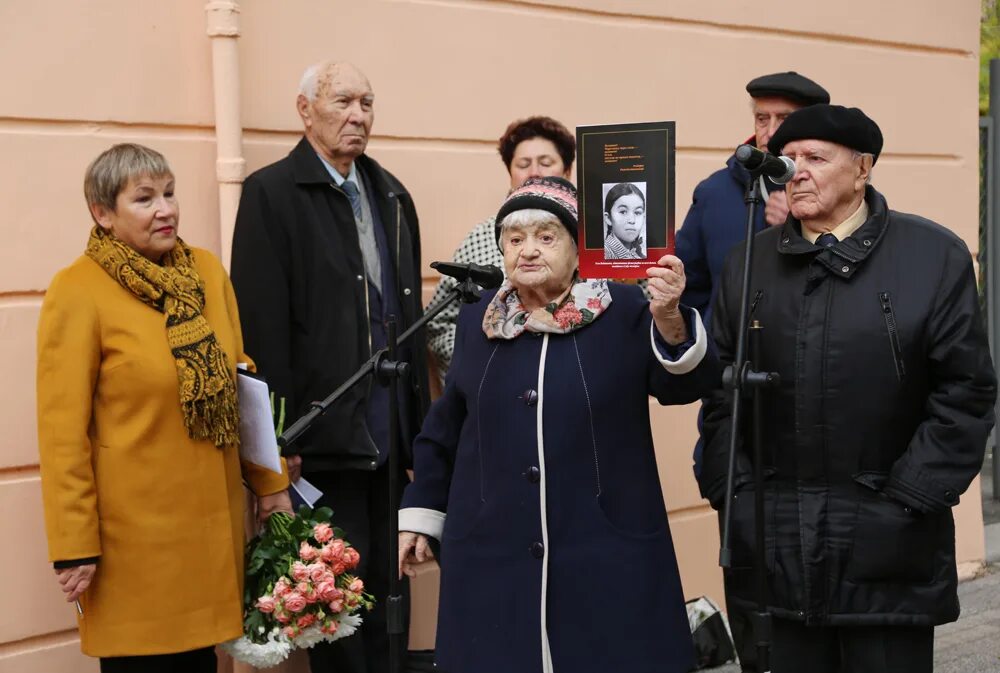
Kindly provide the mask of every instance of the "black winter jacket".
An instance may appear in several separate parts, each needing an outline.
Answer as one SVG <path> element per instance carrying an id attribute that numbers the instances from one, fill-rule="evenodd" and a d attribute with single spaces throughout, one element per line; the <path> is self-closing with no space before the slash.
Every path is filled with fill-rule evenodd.
<path id="1" fill-rule="evenodd" d="M 993 424 L 996 381 L 979 309 L 970 253 L 958 236 L 926 219 L 889 210 L 883 196 L 868 186 L 869 218 L 853 235 L 826 250 L 801 237 L 801 224 L 790 217 L 783 227 L 765 230 L 756 236 L 751 299 L 764 330 L 761 369 L 780 373 L 780 386 L 765 393 L 763 420 L 767 573 L 773 614 L 814 624 L 890 624 L 933 625 L 955 620 L 959 616 L 952 508 L 980 470 L 987 436 Z M 734 568 L 727 575 L 737 602 L 752 603 L 753 487 L 748 438 L 737 457 L 737 492 L 732 503 Z M 730 419 L 728 396 L 720 390 L 706 402 L 704 421 L 704 465 L 699 481 L 703 495 L 718 509 L 723 502 Z M 736 348 L 743 248 L 741 244 L 728 259 L 715 305 L 713 328 L 722 361 L 731 362 Z"/>
<path id="2" fill-rule="evenodd" d="M 371 357 L 367 280 L 353 211 L 347 195 L 336 185 L 309 143 L 304 137 L 288 156 L 251 174 L 244 183 L 233 240 L 231 274 L 238 301 L 246 349 L 278 400 L 285 398 L 285 429 L 307 410 L 311 401 L 324 399 Z M 369 197 L 377 206 L 396 268 L 397 292 L 402 309 L 400 333 L 421 316 L 420 242 L 417 215 L 410 195 L 396 178 L 364 154 L 355 160 L 374 188 Z M 366 424 L 366 401 L 370 380 L 357 385 L 325 413 L 295 447 L 310 469 L 374 469 L 377 451 Z M 410 427 L 400 429 L 405 442 L 416 435 L 428 404 L 425 338 L 421 330 L 399 353 L 412 364 L 409 382 Z M 404 458 L 409 463 L 407 443 Z"/>

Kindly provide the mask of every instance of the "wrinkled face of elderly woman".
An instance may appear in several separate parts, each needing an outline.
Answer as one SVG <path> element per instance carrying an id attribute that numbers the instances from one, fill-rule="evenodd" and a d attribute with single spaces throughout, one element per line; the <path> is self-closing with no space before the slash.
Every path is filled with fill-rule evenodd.
<path id="1" fill-rule="evenodd" d="M 640 195 L 633 193 L 627 193 L 614 202 L 609 212 L 604 213 L 605 224 L 610 227 L 613 234 L 620 240 L 627 244 L 631 244 L 645 230 L 645 203 Z"/>
<path id="2" fill-rule="evenodd" d="M 512 285 L 519 293 L 528 292 L 542 295 L 548 300 L 554 299 L 570 286 L 578 265 L 576 244 L 569 232 L 554 215 L 542 210 L 523 210 L 512 213 L 504 220 L 501 237 L 505 270 Z"/>
<path id="3" fill-rule="evenodd" d="M 158 264 L 164 255 L 175 247 L 178 233 L 179 208 L 175 193 L 175 180 L 172 174 L 158 176 L 141 175 L 132 177 L 116 196 L 115 209 L 110 209 L 100 204 L 93 204 L 92 211 L 94 218 L 102 228 L 110 231 L 119 239 L 141 255 Z"/>

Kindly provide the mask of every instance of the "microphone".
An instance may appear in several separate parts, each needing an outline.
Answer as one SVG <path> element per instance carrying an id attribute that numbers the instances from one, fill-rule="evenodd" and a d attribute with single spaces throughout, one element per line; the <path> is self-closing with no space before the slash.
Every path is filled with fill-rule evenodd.
<path id="1" fill-rule="evenodd" d="M 768 177 L 776 184 L 782 185 L 790 181 L 795 174 L 796 170 L 794 162 L 788 157 L 772 155 L 748 144 L 743 144 L 736 149 L 735 156 L 738 162 L 751 171 L 756 171 Z"/>
<path id="2" fill-rule="evenodd" d="M 484 289 L 498 288 L 503 282 L 505 274 L 497 267 L 492 265 L 462 264 L 438 261 L 430 263 L 430 267 L 442 274 L 449 276 L 461 282 L 470 279 L 474 283 Z"/>

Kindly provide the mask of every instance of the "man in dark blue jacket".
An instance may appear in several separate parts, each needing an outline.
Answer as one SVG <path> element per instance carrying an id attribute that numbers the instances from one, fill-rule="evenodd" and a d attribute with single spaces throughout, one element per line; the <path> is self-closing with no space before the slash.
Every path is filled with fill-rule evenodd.
<path id="1" fill-rule="evenodd" d="M 675 239 L 676 255 L 684 262 L 687 284 L 681 301 L 699 310 L 707 325 L 711 325 L 711 303 L 725 259 L 732 248 L 744 240 L 746 231 L 746 206 L 744 198 L 750 179 L 750 173 L 731 155 L 725 168 L 718 170 L 700 183 L 695 189 L 692 204 Z M 787 116 L 799 108 L 820 103 L 829 103 L 829 94 L 822 86 L 795 72 L 784 72 L 757 77 L 747 84 L 746 89 L 752 99 L 754 134 L 747 142 L 765 151 L 769 140 Z M 788 214 L 788 205 L 783 188 L 762 177 L 762 193 L 767 201 L 765 207 L 756 211 L 756 231 L 764 230 L 766 223 L 771 226 L 783 224 Z M 755 650 L 744 615 L 732 608 L 729 615 L 734 638 L 745 672 L 755 672 Z M 701 473 L 702 442 L 700 438 L 694 452 L 695 476 Z M 699 432 L 701 428 L 701 418 L 699 414 Z"/>
<path id="2" fill-rule="evenodd" d="M 710 324 L 710 303 L 727 253 L 745 238 L 746 208 L 744 197 L 750 178 L 749 172 L 731 156 L 725 168 L 718 170 L 700 183 L 695 189 L 692 204 L 676 237 L 676 254 L 684 262 L 687 282 L 682 302 L 697 309 L 704 317 L 706 324 Z M 745 88 L 752 98 L 754 134 L 747 142 L 765 151 L 769 140 L 788 114 L 802 107 L 831 101 L 828 92 L 815 82 L 793 71 L 762 76 L 750 81 Z M 782 188 L 764 179 L 765 208 L 758 209 L 756 227 L 759 232 L 767 225 L 783 225 L 788 213 L 788 205 Z"/>

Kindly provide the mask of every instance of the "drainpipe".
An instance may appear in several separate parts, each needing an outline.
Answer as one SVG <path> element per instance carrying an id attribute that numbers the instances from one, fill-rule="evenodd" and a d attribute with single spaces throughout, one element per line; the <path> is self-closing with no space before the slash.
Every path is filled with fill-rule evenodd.
<path id="1" fill-rule="evenodd" d="M 215 0 L 205 3 L 206 31 L 211 40 L 212 46 L 213 81 L 217 154 L 216 170 L 219 193 L 221 259 L 228 272 L 230 264 L 232 238 L 245 170 L 245 161 L 242 155 L 242 130 L 240 114 L 239 67 L 238 40 L 240 33 L 238 3 L 228 0 Z M 244 663 L 235 661 L 219 652 L 219 673 L 252 673 L 255 669 Z M 246 493 L 247 516 L 244 525 L 245 529 L 252 532 L 253 497 Z"/>
<path id="2" fill-rule="evenodd" d="M 987 154 L 989 162 L 985 172 L 988 179 L 987 228 L 987 239 L 990 243 L 987 254 L 988 291 L 987 296 L 990 305 L 987 315 L 992 314 L 989 323 L 992 340 L 992 351 L 994 367 L 1000 366 L 1000 305 L 997 300 L 1000 295 L 1000 204 L 997 179 L 1000 174 L 1000 139 L 997 134 L 1000 130 L 1000 59 L 992 58 L 989 63 L 989 114 L 991 121 L 988 132 L 989 143 Z M 992 452 L 992 498 L 996 501 L 1000 501 L 1000 433 L 994 428 Z"/>
<path id="3" fill-rule="evenodd" d="M 246 165 L 242 152 L 242 131 L 240 113 L 239 65 L 238 40 L 240 33 L 239 17 L 240 9 L 236 2 L 229 0 L 212 0 L 206 4 L 207 31 L 212 43 L 212 53 L 217 154 L 216 169 L 219 193 L 221 256 L 224 265 L 229 268 L 233 232 Z"/>

